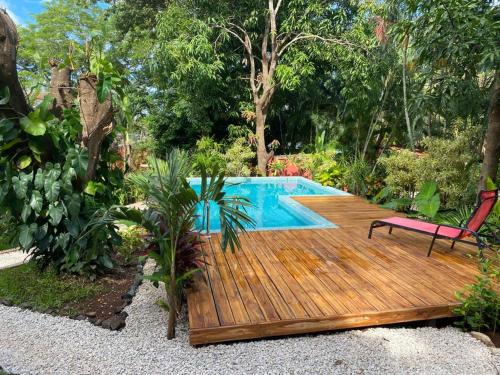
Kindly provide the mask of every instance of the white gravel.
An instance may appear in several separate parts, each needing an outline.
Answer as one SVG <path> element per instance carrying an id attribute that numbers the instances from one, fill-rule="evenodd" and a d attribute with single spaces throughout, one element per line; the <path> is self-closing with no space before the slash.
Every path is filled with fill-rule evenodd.
<path id="1" fill-rule="evenodd" d="M 128 315 L 126 328 L 120 332 L 113 332 L 96 327 L 87 322 L 46 315 L 12 307 L 0 306 L 0 366 L 15 374 L 242 374 L 470 374 L 499 374 L 500 356 L 493 355 L 487 347 L 469 335 L 453 328 L 438 329 L 432 328 L 405 329 L 399 328 L 380 328 L 319 335 L 314 335 L 216 345 L 194 348 L 188 344 L 186 320 L 182 318 L 178 328 L 177 338 L 171 341 L 166 339 L 166 313 L 154 303 L 163 293 L 144 282 L 133 302 L 127 309 Z"/>

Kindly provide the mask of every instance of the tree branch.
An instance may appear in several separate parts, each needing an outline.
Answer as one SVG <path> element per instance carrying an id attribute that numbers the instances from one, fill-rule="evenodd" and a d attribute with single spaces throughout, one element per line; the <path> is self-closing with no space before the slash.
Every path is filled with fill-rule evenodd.
<path id="1" fill-rule="evenodd" d="M 358 48 L 363 48 L 356 44 L 343 39 L 331 38 L 327 38 L 317 35 L 313 34 L 309 34 L 299 33 L 292 39 L 281 47 L 278 52 L 278 56 L 281 56 L 285 51 L 287 49 L 294 44 L 295 44 L 301 40 L 319 40 L 324 42 L 329 43 L 346 46 Z"/>

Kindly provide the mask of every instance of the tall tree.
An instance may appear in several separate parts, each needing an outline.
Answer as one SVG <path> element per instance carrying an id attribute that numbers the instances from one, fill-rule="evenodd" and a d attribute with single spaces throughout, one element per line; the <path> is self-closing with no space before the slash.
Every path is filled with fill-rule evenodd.
<path id="1" fill-rule="evenodd" d="M 409 22 L 413 35 L 413 45 L 419 62 L 427 64 L 431 78 L 434 73 L 444 69 L 447 76 L 451 78 L 441 95 L 468 99 L 459 101 L 460 105 L 456 112 L 466 113 L 472 109 L 481 113 L 487 125 L 484 142 L 484 153 L 479 188 L 483 190 L 487 177 L 496 180 L 499 164 L 500 150 L 499 99 L 498 66 L 500 59 L 500 50 L 498 46 L 498 35 L 500 35 L 500 27 L 498 7 L 491 1 L 475 0 L 433 0 L 424 2 L 404 1 L 411 13 L 419 15 L 415 20 L 406 20 L 405 27 Z M 487 101 L 483 101 L 477 108 L 472 105 L 479 98 L 489 95 L 489 111 Z M 470 90 L 463 90 L 466 86 Z"/>
<path id="2" fill-rule="evenodd" d="M 338 22 L 345 14 L 341 3 L 335 5 L 321 1 L 302 1 L 268 0 L 266 5 L 258 4 L 250 8 L 249 4 L 245 4 L 248 14 L 243 13 L 243 18 L 229 17 L 223 19 L 219 18 L 214 25 L 238 40 L 243 47 L 249 69 L 249 75 L 248 80 L 254 105 L 257 146 L 257 155 L 258 167 L 261 173 L 265 174 L 270 155 L 267 150 L 265 133 L 266 121 L 272 101 L 276 92 L 280 87 L 293 88 L 300 80 L 300 76 L 310 75 L 315 68 L 311 65 L 311 60 L 306 51 L 321 48 L 325 43 L 352 47 L 354 44 L 342 37 L 348 23 Z"/>

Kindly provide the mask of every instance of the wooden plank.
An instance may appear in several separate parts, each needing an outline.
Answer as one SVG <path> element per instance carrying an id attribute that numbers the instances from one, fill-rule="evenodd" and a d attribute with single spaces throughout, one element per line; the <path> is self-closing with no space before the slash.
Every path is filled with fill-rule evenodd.
<path id="1" fill-rule="evenodd" d="M 220 326 L 215 304 L 213 298 L 213 291 L 207 283 L 208 281 L 208 275 L 205 269 L 202 273 L 196 274 L 191 285 L 187 291 L 188 315 L 190 328 L 207 328 Z"/>
<path id="2" fill-rule="evenodd" d="M 243 302 L 240 292 L 225 262 L 225 259 L 221 253 L 218 242 L 210 239 L 206 247 L 207 261 L 207 267 L 211 276 L 212 288 L 214 291 L 214 299 L 218 308 L 218 312 L 222 311 L 226 317 L 225 321 L 220 317 L 221 325 L 230 324 L 230 313 L 233 318 L 235 324 L 239 324 L 251 322 L 246 307 L 247 301 Z"/>
<path id="3" fill-rule="evenodd" d="M 271 323 L 264 323 L 249 325 L 202 329 L 191 329 L 189 339 L 191 345 L 197 345 L 238 340 L 243 340 L 266 337 L 309 333 L 351 328 L 367 327 L 388 324 L 442 318 L 453 316 L 452 311 L 457 305 L 450 305 L 404 309 L 381 312 L 375 312 L 360 314 L 347 314 L 335 317 L 299 319 L 291 320 L 282 320 Z"/>
<path id="4" fill-rule="evenodd" d="M 285 285 L 281 284 L 283 288 L 282 292 L 276 287 L 273 280 L 259 261 L 253 249 L 258 249 L 248 236 L 242 236 L 241 239 L 243 248 L 242 252 L 246 257 L 251 266 L 270 299 L 280 319 L 290 319 L 302 316 L 303 318 L 305 316 L 305 312 L 300 304 L 296 301 L 294 297 Z M 277 279 L 278 283 L 280 280 L 279 275 Z M 295 314 L 296 311 L 299 314 Z"/>
<path id="5" fill-rule="evenodd" d="M 286 268 L 275 255 L 272 249 L 274 246 L 273 244 L 270 248 L 261 236 L 259 232 L 255 232 L 248 236 L 259 242 L 259 257 L 262 263 L 266 265 L 267 272 L 273 275 L 273 279 L 276 285 L 279 283 L 278 279 L 281 278 L 285 282 L 281 286 L 280 290 L 282 290 L 284 295 L 288 295 L 287 288 L 288 288 L 293 296 L 309 317 L 322 316 L 322 312 L 311 298 L 307 291 L 303 289 L 302 285 L 296 281 Z M 300 313 L 296 313 L 300 319 Z"/>
<path id="6" fill-rule="evenodd" d="M 335 229 L 296 230 L 251 232 L 242 239 L 243 250 L 235 254 L 223 253 L 218 245 L 219 235 L 214 235 L 207 256 L 210 264 L 205 269 L 205 279 L 197 277 L 188 292 L 188 314 L 190 323 L 190 342 L 195 345 L 208 343 L 359 327 L 452 316 L 451 311 L 457 304 L 453 293 L 472 281 L 477 272 L 475 262 L 467 257 L 474 249 L 458 243 L 453 252 L 442 243 L 437 244 L 431 258 L 425 257 L 430 238 L 401 230 L 390 236 L 386 231 L 378 230 L 372 240 L 367 239 L 368 228 L 372 220 L 399 214 L 370 204 L 358 197 L 315 197 L 296 197 L 299 202 L 340 226 Z"/>

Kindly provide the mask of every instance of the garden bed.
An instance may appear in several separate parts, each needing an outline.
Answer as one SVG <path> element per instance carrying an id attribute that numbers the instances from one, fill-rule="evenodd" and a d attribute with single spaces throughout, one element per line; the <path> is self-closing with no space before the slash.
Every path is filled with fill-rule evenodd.
<path id="1" fill-rule="evenodd" d="M 142 279 L 142 265 L 135 262 L 128 264 L 118 262 L 114 269 L 108 274 L 93 281 L 84 277 L 58 275 L 51 269 L 41 273 L 33 262 L 16 267 L 0 271 L 0 303 L 9 306 L 16 306 L 53 315 L 64 316 L 79 320 L 85 320 L 108 329 L 117 330 L 124 327 L 127 314 L 121 311 L 131 302 L 136 290 Z"/>

